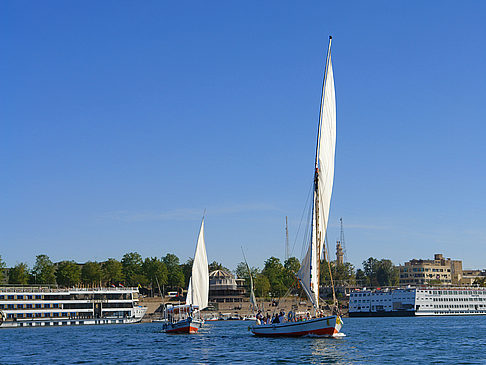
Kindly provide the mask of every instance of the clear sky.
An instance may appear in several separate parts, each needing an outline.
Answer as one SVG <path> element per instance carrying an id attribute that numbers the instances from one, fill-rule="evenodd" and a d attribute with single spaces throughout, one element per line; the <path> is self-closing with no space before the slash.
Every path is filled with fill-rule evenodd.
<path id="1" fill-rule="evenodd" d="M 348 260 L 359 267 L 367 257 L 388 258 L 397 264 L 416 258 L 430 258 L 437 252 L 462 261 L 465 268 L 486 268 L 486 2 L 476 1 L 337 1 L 333 2 L 261 1 L 180 2 L 168 1 L 1 1 L 0 10 L 0 254 L 9 266 L 24 261 L 32 264 L 37 254 L 46 253 L 54 260 L 102 260 L 136 250 L 145 257 L 176 253 L 183 261 L 193 255 L 202 212 L 206 209 L 206 241 L 209 261 L 217 260 L 233 269 L 242 259 L 240 246 L 244 245 L 250 265 L 262 267 L 266 257 L 284 257 L 285 216 L 289 217 L 290 244 L 295 256 L 301 257 L 302 238 L 295 238 L 312 181 L 317 121 L 328 36 L 333 35 L 332 55 L 337 99 L 337 138 L 335 176 L 328 237 L 333 246 L 339 235 L 339 218 L 343 216 Z"/>

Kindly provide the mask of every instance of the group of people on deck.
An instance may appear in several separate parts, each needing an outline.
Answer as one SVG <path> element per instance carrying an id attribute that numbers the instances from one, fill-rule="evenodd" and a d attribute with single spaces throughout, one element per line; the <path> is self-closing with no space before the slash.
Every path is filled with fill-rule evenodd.
<path id="1" fill-rule="evenodd" d="M 282 309 L 279 313 L 274 313 L 272 316 L 268 313 L 264 315 L 260 309 L 256 316 L 256 321 L 257 325 L 264 325 L 281 323 L 290 322 L 302 321 L 304 320 L 311 319 L 311 315 L 308 311 L 305 316 L 301 315 L 302 316 L 297 317 L 293 311 L 288 311 L 287 317 Z"/>

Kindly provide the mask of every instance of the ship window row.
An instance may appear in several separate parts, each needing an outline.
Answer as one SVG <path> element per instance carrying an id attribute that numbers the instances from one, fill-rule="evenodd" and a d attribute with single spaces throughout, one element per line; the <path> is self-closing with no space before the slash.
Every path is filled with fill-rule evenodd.
<path id="1" fill-rule="evenodd" d="M 92 294 L 76 294 L 62 295 L 54 294 L 32 295 L 8 295 L 0 294 L 0 300 L 94 300 L 132 300 L 130 293 L 115 294 L 117 293 L 108 293 L 104 294 L 98 293 Z"/>
<path id="2" fill-rule="evenodd" d="M 486 308 L 486 305 L 478 304 L 480 305 L 468 304 L 460 304 L 456 305 L 452 304 L 453 305 L 434 305 L 434 308 L 474 308 Z"/>
<path id="3" fill-rule="evenodd" d="M 60 308 L 60 304 L 0 304 L 0 309 L 40 309 L 44 308 L 45 309 L 55 309 Z"/>
<path id="4" fill-rule="evenodd" d="M 456 297 L 452 298 L 433 298 L 433 301 L 483 301 L 483 298 L 479 297 Z"/>

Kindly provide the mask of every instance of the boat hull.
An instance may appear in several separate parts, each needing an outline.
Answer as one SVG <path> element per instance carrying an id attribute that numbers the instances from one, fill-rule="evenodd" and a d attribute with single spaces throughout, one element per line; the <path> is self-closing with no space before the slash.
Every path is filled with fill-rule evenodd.
<path id="1" fill-rule="evenodd" d="M 171 323 L 164 323 L 164 332 L 171 334 L 193 334 L 198 332 L 203 323 L 203 321 L 196 319 L 189 318 Z"/>
<path id="2" fill-rule="evenodd" d="M 303 321 L 293 322 L 288 322 L 264 325 L 256 325 L 250 326 L 250 330 L 255 336 L 278 337 L 296 337 L 313 335 L 316 336 L 324 336 L 329 337 L 334 336 L 340 331 L 342 324 L 340 317 L 334 316 L 326 316 L 328 317 L 317 318 Z"/>

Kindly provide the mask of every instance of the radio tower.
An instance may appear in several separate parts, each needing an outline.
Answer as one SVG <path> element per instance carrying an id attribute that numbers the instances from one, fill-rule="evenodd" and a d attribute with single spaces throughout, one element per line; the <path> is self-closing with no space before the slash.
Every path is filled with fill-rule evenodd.
<path id="1" fill-rule="evenodd" d="M 286 235 L 285 246 L 285 260 L 289 259 L 289 246 L 288 229 L 288 219 L 286 215 L 286 224 L 285 231 Z"/>
<path id="2" fill-rule="evenodd" d="M 344 256 L 344 262 L 347 262 L 347 255 L 345 242 L 343 224 L 343 220 L 344 219 L 340 218 L 340 242 L 343 250 Z"/>

